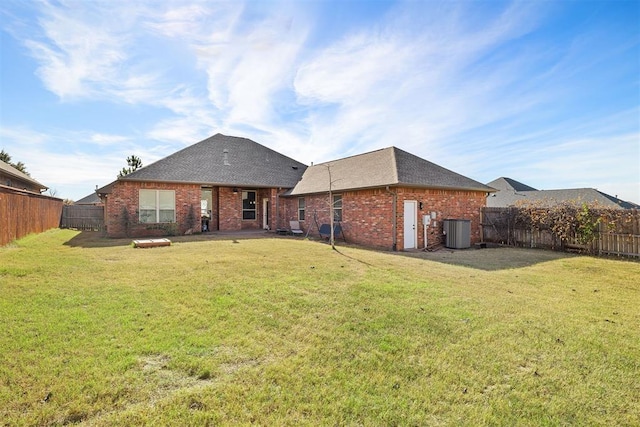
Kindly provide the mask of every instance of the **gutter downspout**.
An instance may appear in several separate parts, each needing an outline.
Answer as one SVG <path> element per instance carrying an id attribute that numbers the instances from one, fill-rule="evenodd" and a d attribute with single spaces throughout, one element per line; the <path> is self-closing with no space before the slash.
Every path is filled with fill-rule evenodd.
<path id="1" fill-rule="evenodd" d="M 388 185 L 386 186 L 386 191 L 393 196 L 392 215 L 393 216 L 392 221 L 392 249 L 394 252 L 397 251 L 397 193 L 390 190 Z"/>

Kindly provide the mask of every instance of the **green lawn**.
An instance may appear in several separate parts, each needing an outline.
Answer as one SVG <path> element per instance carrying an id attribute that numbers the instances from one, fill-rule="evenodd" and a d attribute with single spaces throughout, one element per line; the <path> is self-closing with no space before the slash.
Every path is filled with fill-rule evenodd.
<path id="1" fill-rule="evenodd" d="M 640 425 L 640 263 L 517 249 L 491 249 L 403 255 L 345 247 L 333 252 L 327 244 L 292 238 L 178 237 L 170 248 L 135 249 L 123 240 L 95 239 L 71 230 L 53 230 L 0 249 L 0 422 L 9 425 L 277 425 L 551 425 Z"/>

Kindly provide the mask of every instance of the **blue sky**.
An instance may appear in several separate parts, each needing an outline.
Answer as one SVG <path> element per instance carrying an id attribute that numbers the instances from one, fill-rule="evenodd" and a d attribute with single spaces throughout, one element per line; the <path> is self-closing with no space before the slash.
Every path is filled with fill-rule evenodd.
<path id="1" fill-rule="evenodd" d="M 504 175 L 540 189 L 591 187 L 636 203 L 640 201 L 640 1 L 444 1 L 256 1 L 244 2 L 182 1 L 4 1 L 0 3 L 0 146 L 61 198 L 78 199 L 114 180 L 130 154 L 138 155 L 146 165 L 218 132 L 252 139 L 304 163 L 321 162 L 393 145 L 484 183 Z"/>

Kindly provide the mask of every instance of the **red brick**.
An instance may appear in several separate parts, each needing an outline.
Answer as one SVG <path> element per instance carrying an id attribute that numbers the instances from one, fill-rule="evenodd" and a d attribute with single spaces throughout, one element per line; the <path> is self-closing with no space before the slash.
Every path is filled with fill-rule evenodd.
<path id="1" fill-rule="evenodd" d="M 436 211 L 436 220 L 427 226 L 427 243 L 443 242 L 443 219 L 471 219 L 471 240 L 472 244 L 480 241 L 480 209 L 485 205 L 486 193 L 469 191 L 398 188 L 391 190 L 397 193 L 396 212 L 396 250 L 403 250 L 404 238 L 403 221 L 405 200 L 413 200 L 423 204 L 423 210 L 418 210 L 417 235 L 417 248 L 424 248 L 423 216 Z M 343 220 L 341 224 L 347 241 L 366 246 L 393 250 L 393 195 L 385 189 L 374 189 L 335 193 L 342 195 L 343 207 Z M 328 202 L 328 194 L 305 196 L 306 208 L 306 220 L 300 223 L 304 231 L 311 227 L 310 235 L 319 236 L 314 214 L 317 219 L 317 224 L 329 223 L 331 208 Z M 298 197 L 292 197 L 284 199 L 282 211 L 286 224 L 290 220 L 297 220 Z"/>

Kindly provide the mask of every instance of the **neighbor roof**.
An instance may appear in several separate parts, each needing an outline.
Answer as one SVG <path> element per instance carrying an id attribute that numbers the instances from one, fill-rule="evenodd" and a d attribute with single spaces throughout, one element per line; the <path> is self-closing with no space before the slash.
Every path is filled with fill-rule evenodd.
<path id="1" fill-rule="evenodd" d="M 97 204 L 102 202 L 100 198 L 97 193 L 94 192 L 74 202 L 74 204 L 79 205 L 90 205 Z"/>
<path id="2" fill-rule="evenodd" d="M 291 190 L 290 195 L 297 195 L 319 193 L 328 191 L 330 181 L 332 191 L 338 191 L 393 186 L 401 186 L 479 191 L 490 192 L 495 190 L 483 184 L 449 170 L 409 153 L 395 147 L 390 147 L 366 153 L 315 165 L 306 169 L 301 181 Z"/>
<path id="3" fill-rule="evenodd" d="M 529 186 L 520 182 L 507 177 L 500 177 L 495 180 L 488 183 L 487 185 L 494 188 L 498 190 L 525 191 L 537 191 L 537 189 Z"/>
<path id="4" fill-rule="evenodd" d="M 499 178 L 487 184 L 500 190 L 487 198 L 487 207 L 503 207 L 516 206 L 523 203 L 535 203 L 540 204 L 546 207 L 550 207 L 565 202 L 578 204 L 585 203 L 594 203 L 604 208 L 639 209 L 640 205 L 622 200 L 592 188 L 565 189 L 551 190 L 519 190 L 516 188 L 533 188 L 508 178 Z M 503 188 L 504 181 L 518 184 L 510 187 Z"/>
<path id="5" fill-rule="evenodd" d="M 12 166 L 3 161 L 0 161 L 0 174 L 8 175 L 18 180 L 29 183 L 29 184 L 42 190 L 46 190 L 49 188 L 44 185 L 40 183 L 36 180 Z"/>
<path id="6" fill-rule="evenodd" d="M 127 181 L 141 181 L 174 182 L 206 184 L 210 185 L 271 188 L 269 187 L 291 188 L 297 183 L 307 166 L 255 142 L 249 139 L 218 134 L 183 149 L 150 165 L 142 168 L 119 179 Z"/>

